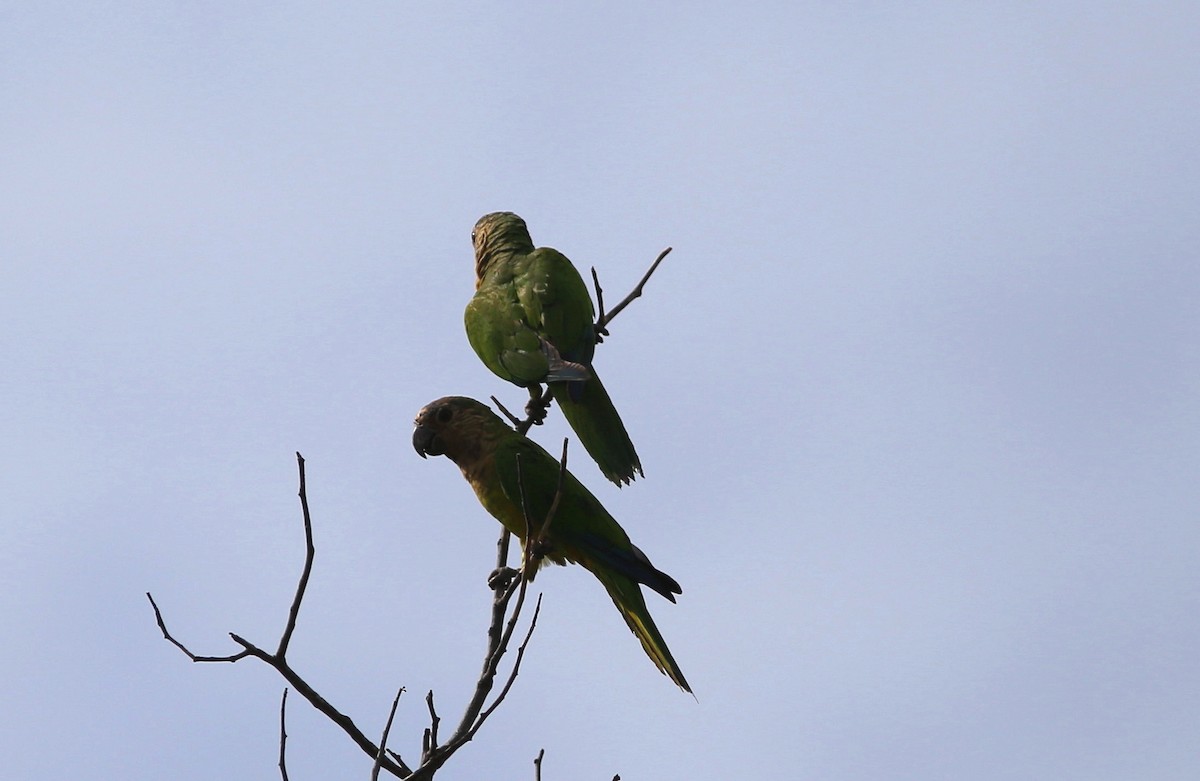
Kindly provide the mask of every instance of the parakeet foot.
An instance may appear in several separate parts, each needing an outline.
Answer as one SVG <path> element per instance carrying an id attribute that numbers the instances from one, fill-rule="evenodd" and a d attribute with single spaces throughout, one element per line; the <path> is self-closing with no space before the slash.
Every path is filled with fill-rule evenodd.
<path id="1" fill-rule="evenodd" d="M 541 425 L 544 421 L 548 411 L 541 398 L 543 394 L 542 385 L 535 383 L 528 387 L 530 398 L 525 407 L 525 413 L 531 420 L 533 425 Z"/>
<path id="2" fill-rule="evenodd" d="M 518 574 L 518 570 L 505 566 L 497 568 L 490 573 L 487 580 L 488 586 L 494 591 L 502 591 L 508 588 L 512 581 Z"/>

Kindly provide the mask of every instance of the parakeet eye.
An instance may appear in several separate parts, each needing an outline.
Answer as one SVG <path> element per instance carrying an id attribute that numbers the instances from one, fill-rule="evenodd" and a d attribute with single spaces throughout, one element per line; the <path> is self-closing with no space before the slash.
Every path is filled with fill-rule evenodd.
<path id="1" fill-rule="evenodd" d="M 476 236 L 477 232 L 474 230 L 472 230 L 471 234 L 471 238 L 473 245 L 476 241 Z"/>
<path id="2" fill-rule="evenodd" d="M 444 424 L 449 422 L 453 416 L 453 412 L 451 408 L 447 407 L 442 407 L 437 411 L 436 418 L 438 422 Z"/>

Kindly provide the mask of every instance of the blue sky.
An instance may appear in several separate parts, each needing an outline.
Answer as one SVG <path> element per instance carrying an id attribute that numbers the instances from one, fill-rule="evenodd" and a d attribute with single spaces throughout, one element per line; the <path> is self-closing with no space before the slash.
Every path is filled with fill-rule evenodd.
<path id="1" fill-rule="evenodd" d="M 616 321 L 596 360 L 642 456 L 647 479 L 619 492 L 579 458 L 574 469 L 685 594 L 649 605 L 699 698 L 684 696 L 652 668 L 595 581 L 578 567 L 542 573 L 543 615 L 513 695 L 444 776 L 526 778 L 545 747 L 544 778 L 1078 779 L 1195 778 L 1200 730 L 1200 349 L 1200 13 L 1190 3 L 894 4 L 605 4 L 277 4 L 45 3 L 0 11 L 0 360 L 0 694 L 0 746 L 13 779 L 81 771 L 98 778 L 274 778 L 280 678 L 260 664 L 193 666 L 159 637 L 143 593 L 152 590 L 176 633 L 199 652 L 229 653 L 231 630 L 268 646 L 277 639 L 303 555 L 293 452 L 306 455 L 319 558 L 291 652 L 293 665 L 371 734 L 380 731 L 396 687 L 406 686 L 391 745 L 415 757 L 430 687 L 448 720 L 468 694 L 482 649 L 496 528 L 448 460 L 419 460 L 409 444 L 413 414 L 442 394 L 523 399 L 484 369 L 467 346 L 460 317 L 472 290 L 471 225 L 499 208 L 522 214 L 536 240 L 596 269 L 614 301 L 665 245 L 676 248 L 637 303 Z M 330 725 L 293 698 L 288 731 L 292 778 L 367 777 L 370 763 Z M 534 433 L 552 451 L 567 432 L 557 417 Z"/>

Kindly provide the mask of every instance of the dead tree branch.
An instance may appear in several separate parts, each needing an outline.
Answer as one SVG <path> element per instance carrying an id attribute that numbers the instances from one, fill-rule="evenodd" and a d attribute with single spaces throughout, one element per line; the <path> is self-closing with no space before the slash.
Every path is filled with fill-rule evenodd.
<path id="1" fill-rule="evenodd" d="M 666 256 L 672 251 L 672 247 L 667 247 L 660 253 L 636 286 L 620 303 L 610 311 L 606 312 L 603 305 L 603 294 L 595 267 L 590 268 L 597 298 L 597 307 L 599 314 L 595 327 L 597 342 L 601 342 L 603 336 L 608 335 L 607 326 L 611 321 L 633 301 L 641 296 L 645 285 Z"/>
<path id="2" fill-rule="evenodd" d="M 522 642 L 518 649 L 511 669 L 500 691 L 485 708 L 502 660 L 506 653 L 524 603 L 527 581 L 522 577 L 494 586 L 492 610 L 487 634 L 489 638 L 482 673 L 458 727 L 444 745 L 438 745 L 438 717 L 434 708 L 432 690 L 426 698 L 431 726 L 425 730 L 420 765 L 415 769 L 409 767 L 396 752 L 385 748 L 402 689 L 394 701 L 379 746 L 366 736 L 355 723 L 317 692 L 287 663 L 286 652 L 294 632 L 315 559 L 311 516 L 308 508 L 304 459 L 298 452 L 299 488 L 306 542 L 306 555 L 300 578 L 277 649 L 272 654 L 233 632 L 229 636 L 242 649 L 234 654 L 218 656 L 196 654 L 171 634 L 159 607 L 150 593 L 146 594 L 163 637 L 194 662 L 234 662 L 253 656 L 276 670 L 288 684 L 317 710 L 341 728 L 374 762 L 373 779 L 381 769 L 398 778 L 419 781 L 431 779 L 439 768 L 460 748 L 472 739 L 482 725 L 504 700 L 517 677 L 525 650 L 532 636 L 540 610 L 540 596 Z M 280 711 L 280 748 L 279 765 L 283 780 L 287 781 L 285 756 L 286 740 L 285 710 L 287 693 L 285 689 Z M 509 545 L 502 534 L 498 547 L 498 568 L 506 565 Z M 515 593 L 517 598 L 510 614 L 509 607 Z"/>

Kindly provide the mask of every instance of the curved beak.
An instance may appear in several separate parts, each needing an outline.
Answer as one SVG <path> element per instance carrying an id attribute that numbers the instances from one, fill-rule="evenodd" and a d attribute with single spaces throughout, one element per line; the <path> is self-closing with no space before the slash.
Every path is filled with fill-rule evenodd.
<path id="1" fill-rule="evenodd" d="M 431 429 L 418 425 L 414 430 L 412 440 L 415 451 L 423 458 L 429 455 L 440 455 L 444 452 L 441 448 L 440 443 L 437 439 L 436 432 Z"/>

